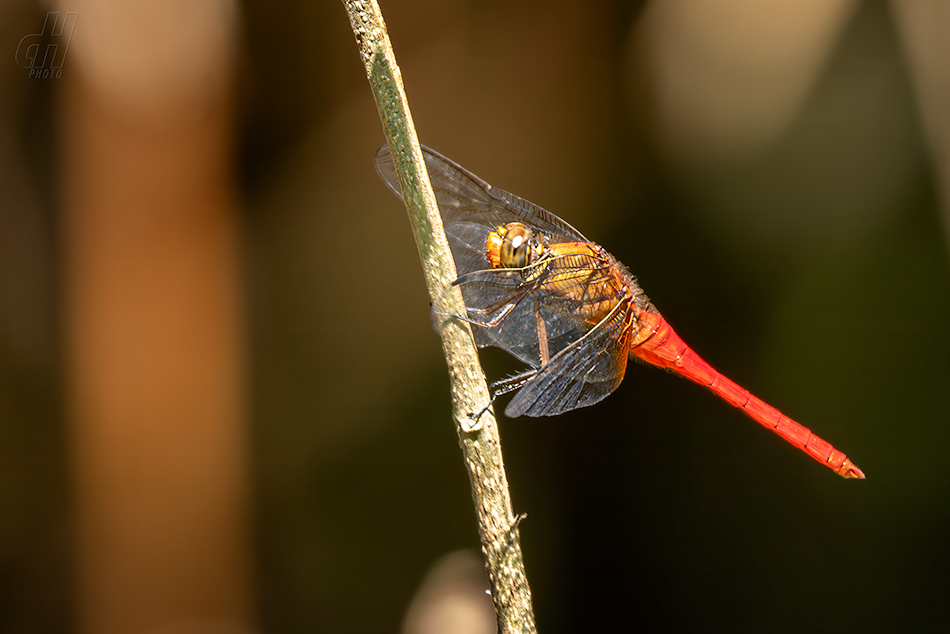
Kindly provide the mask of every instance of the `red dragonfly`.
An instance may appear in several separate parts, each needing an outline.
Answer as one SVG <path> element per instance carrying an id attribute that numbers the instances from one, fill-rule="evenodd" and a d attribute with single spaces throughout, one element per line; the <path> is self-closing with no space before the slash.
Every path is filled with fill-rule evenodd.
<path id="1" fill-rule="evenodd" d="M 518 390 L 504 411 L 508 417 L 553 415 L 598 403 L 621 384 L 629 355 L 699 383 L 845 478 L 865 478 L 863 472 L 830 444 L 718 372 L 682 341 L 646 296 L 631 273 L 611 255 L 557 216 L 526 200 L 495 187 L 435 151 L 423 147 L 423 153 L 459 276 L 452 284 L 461 288 L 468 315 L 461 318 L 472 324 L 476 345 L 500 347 L 530 366 L 527 371 L 494 384 L 494 397 Z M 392 191 L 402 197 L 388 146 L 384 144 L 376 154 L 376 170 Z"/>

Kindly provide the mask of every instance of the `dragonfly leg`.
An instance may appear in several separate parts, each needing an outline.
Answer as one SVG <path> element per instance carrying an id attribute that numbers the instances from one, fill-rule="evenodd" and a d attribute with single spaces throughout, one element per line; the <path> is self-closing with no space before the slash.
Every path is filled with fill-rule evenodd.
<path id="1" fill-rule="evenodd" d="M 459 314 L 451 313 L 443 313 L 433 309 L 434 314 L 440 316 L 458 319 L 470 324 L 485 328 L 493 328 L 498 326 L 515 309 L 527 293 L 520 293 L 517 297 L 499 301 L 489 306 L 483 308 L 471 307 L 465 307 L 469 314 L 478 316 L 487 315 L 494 315 L 490 320 L 486 321 Z"/>
<path id="2" fill-rule="evenodd" d="M 486 322 L 475 319 L 465 316 L 453 313 L 444 313 L 433 310 L 434 314 L 439 316 L 457 319 L 476 326 L 487 328 L 493 328 L 498 326 L 511 312 L 515 308 L 514 304 L 504 307 L 501 313 L 497 314 L 490 320 Z M 485 314 L 485 310 L 469 309 L 472 314 Z"/>
<path id="3" fill-rule="evenodd" d="M 492 406 L 498 394 L 493 394 L 488 403 L 476 413 L 469 413 L 469 417 L 472 423 L 463 429 L 468 433 L 471 433 L 477 431 L 481 428 L 480 420 L 482 415 Z"/>
<path id="4" fill-rule="evenodd" d="M 528 370 L 491 384 L 492 396 L 488 403 L 476 413 L 470 413 L 469 417 L 472 421 L 472 425 L 469 426 L 469 431 L 475 431 L 480 428 L 479 421 L 481 417 L 493 404 L 498 397 L 507 394 L 520 388 L 537 374 L 537 370 Z"/>
<path id="5" fill-rule="evenodd" d="M 531 369 L 495 382 L 490 385 L 493 391 L 493 399 L 509 393 L 518 389 L 524 385 L 537 374 L 538 370 Z"/>
<path id="6" fill-rule="evenodd" d="M 514 519 L 506 531 L 505 548 L 506 552 L 515 542 L 517 537 L 515 533 L 518 529 L 522 521 L 528 517 L 527 513 L 519 513 Z"/>
<path id="7" fill-rule="evenodd" d="M 521 302 L 533 291 L 539 287 L 540 280 L 535 280 L 530 283 L 524 284 L 513 290 L 511 294 L 483 307 L 471 306 L 466 307 L 468 316 L 453 314 L 445 314 L 445 316 L 458 318 L 470 324 L 486 328 L 493 328 L 502 323 Z M 452 286 L 458 286 L 466 283 L 462 276 L 453 282 Z M 473 320 L 472 316 L 493 316 L 487 321 L 477 318 Z"/>
<path id="8" fill-rule="evenodd" d="M 521 513 L 516 516 L 511 524 L 508 529 L 508 533 L 510 534 L 514 531 L 519 528 L 521 522 L 528 517 L 527 513 Z"/>

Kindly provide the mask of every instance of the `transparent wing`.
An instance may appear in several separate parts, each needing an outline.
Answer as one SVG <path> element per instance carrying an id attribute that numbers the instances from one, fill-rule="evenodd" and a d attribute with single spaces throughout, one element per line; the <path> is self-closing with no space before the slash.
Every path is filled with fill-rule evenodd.
<path id="1" fill-rule="evenodd" d="M 513 194 L 494 187 L 449 159 L 428 148 L 422 147 L 429 177 L 436 197 L 459 275 L 486 268 L 485 251 L 488 233 L 509 222 L 520 222 L 547 238 L 549 242 L 588 242 L 585 237 L 563 220 L 540 207 Z M 384 144 L 377 152 L 375 161 L 377 172 L 391 190 L 398 196 L 402 196 L 388 145 Z"/>
<path id="2" fill-rule="evenodd" d="M 514 418 L 523 415 L 532 417 L 554 415 L 596 403 L 614 391 L 622 382 L 627 360 L 632 312 L 627 298 L 619 302 L 597 326 L 559 352 L 517 391 L 505 410 L 506 416 Z"/>
<path id="3" fill-rule="evenodd" d="M 473 329 L 477 345 L 481 347 L 492 345 L 504 349 L 532 367 L 539 367 L 541 358 L 539 346 L 541 336 L 547 341 L 548 353 L 553 356 L 595 327 L 588 320 L 592 308 L 617 300 L 610 293 L 611 286 L 600 282 L 609 281 L 608 262 L 585 254 L 570 254 L 544 259 L 524 269 L 492 269 L 477 271 L 461 276 L 455 283 L 462 291 L 469 318 L 481 326 Z"/>

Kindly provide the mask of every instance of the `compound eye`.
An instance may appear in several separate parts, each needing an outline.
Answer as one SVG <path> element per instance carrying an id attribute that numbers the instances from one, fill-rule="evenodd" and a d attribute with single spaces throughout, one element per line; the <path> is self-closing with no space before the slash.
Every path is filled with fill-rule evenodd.
<path id="1" fill-rule="evenodd" d="M 530 250 L 531 231 L 519 223 L 510 223 L 506 226 L 499 254 L 499 262 L 502 268 L 522 268 L 527 266 Z"/>

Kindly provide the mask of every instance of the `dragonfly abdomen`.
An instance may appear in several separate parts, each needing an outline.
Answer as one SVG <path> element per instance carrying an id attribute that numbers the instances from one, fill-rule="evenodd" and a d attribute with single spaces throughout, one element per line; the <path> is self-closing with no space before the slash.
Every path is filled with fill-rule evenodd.
<path id="1" fill-rule="evenodd" d="M 864 478 L 864 474 L 841 452 L 807 428 L 793 420 L 717 371 L 682 340 L 662 317 L 642 310 L 639 315 L 643 336 L 639 343 L 635 342 L 630 353 L 654 365 L 671 370 L 709 389 L 734 406 L 741 409 L 752 419 L 776 433 L 791 444 L 803 450 L 815 459 L 845 478 Z"/>

